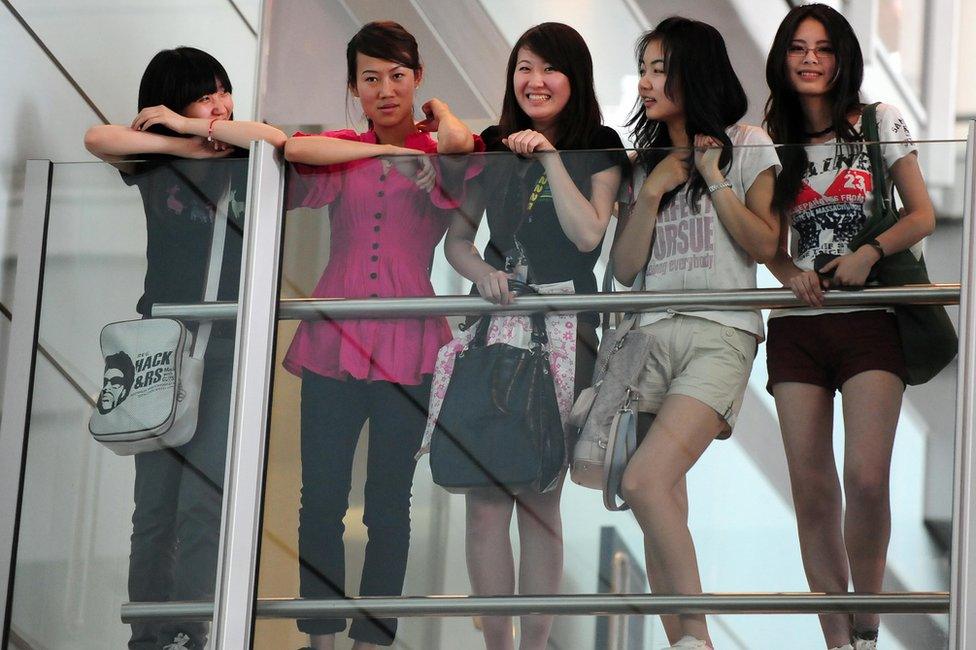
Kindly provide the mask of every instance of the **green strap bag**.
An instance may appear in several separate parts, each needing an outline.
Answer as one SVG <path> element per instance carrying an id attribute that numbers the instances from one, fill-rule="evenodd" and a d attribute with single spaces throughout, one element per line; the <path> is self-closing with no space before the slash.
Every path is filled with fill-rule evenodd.
<path id="1" fill-rule="evenodd" d="M 958 338 L 944 305 L 894 305 L 908 375 L 907 380 L 908 385 L 922 384 L 933 378 L 954 359 L 958 351 Z M 875 238 L 895 224 L 900 216 L 895 207 L 894 188 L 886 187 L 886 173 L 879 138 L 876 115 L 878 103 L 865 106 L 862 113 L 862 132 L 870 157 L 874 196 L 872 213 L 862 229 L 850 242 L 850 249 L 854 250 Z M 916 257 L 910 249 L 882 257 L 875 267 L 876 277 L 882 286 L 926 285 L 930 283 L 923 256 Z"/>

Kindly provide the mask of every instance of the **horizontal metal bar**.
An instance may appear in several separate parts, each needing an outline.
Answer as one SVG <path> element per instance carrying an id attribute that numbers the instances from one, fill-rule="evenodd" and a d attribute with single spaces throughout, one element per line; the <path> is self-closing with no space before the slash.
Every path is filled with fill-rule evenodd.
<path id="1" fill-rule="evenodd" d="M 323 299 L 284 299 L 279 302 L 279 320 L 310 320 L 440 316 L 497 313 L 512 314 L 537 312 L 616 311 L 696 311 L 788 308 L 805 306 L 787 289 L 748 289 L 732 291 L 627 292 L 598 294 L 529 295 L 517 298 L 513 304 L 505 306 L 493 304 L 477 296 L 440 296 L 415 298 Z M 918 304 L 959 304 L 960 284 L 933 284 L 898 287 L 870 288 L 852 291 L 828 291 L 824 295 L 826 308 L 873 305 Z M 236 303 L 218 302 L 191 304 L 158 304 L 153 307 L 152 316 L 198 320 L 235 318 L 237 311 Z"/>
<path id="2" fill-rule="evenodd" d="M 352 598 L 340 600 L 264 599 L 257 600 L 255 613 L 258 618 L 292 619 L 303 618 L 425 617 L 450 617 L 484 615 L 514 616 L 532 614 L 584 615 L 643 614 L 793 614 L 833 612 L 867 612 L 881 614 L 946 614 L 949 608 L 949 595 L 946 591 L 874 594 L 770 593 L 675 595 L 629 594 L 476 597 L 472 596 L 442 596 L 387 598 Z M 174 620 L 210 620 L 214 604 L 207 602 L 166 602 L 162 603 L 126 603 L 121 606 L 122 623 Z"/>

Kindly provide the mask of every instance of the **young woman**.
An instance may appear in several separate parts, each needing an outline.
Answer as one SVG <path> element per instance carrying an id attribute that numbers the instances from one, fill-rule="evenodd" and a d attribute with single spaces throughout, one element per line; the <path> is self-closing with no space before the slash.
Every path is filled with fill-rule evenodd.
<path id="1" fill-rule="evenodd" d="M 426 422 L 430 383 L 438 349 L 450 339 L 450 330 L 444 318 L 405 318 L 380 320 L 308 321 L 300 325 L 283 364 L 302 379 L 301 425 L 302 485 L 299 539 L 301 596 L 312 599 L 345 598 L 343 519 L 347 510 L 354 451 L 364 422 L 369 419 L 369 451 L 363 520 L 369 532 L 359 596 L 399 596 L 402 591 L 409 545 L 411 489 L 417 451 Z M 289 191 L 289 206 L 320 207 L 330 204 L 331 258 L 314 291 L 313 297 L 416 297 L 433 295 L 428 269 L 435 247 L 447 229 L 449 209 L 457 206 L 450 178 L 458 179 L 457 161 L 430 162 L 424 154 L 471 152 L 482 143 L 436 98 L 422 105 L 427 118 L 418 124 L 414 119 L 414 96 L 424 73 L 414 37 L 395 22 L 376 22 L 365 25 L 347 45 L 347 90 L 359 100 L 370 127 L 366 132 L 333 131 L 314 136 L 299 133 L 286 142 L 285 159 L 299 164 Z M 394 643 L 396 619 L 357 619 L 349 630 L 356 650 Z M 335 634 L 346 627 L 343 619 L 300 619 L 298 628 L 310 634 L 313 649 L 334 648 Z"/>
<path id="2" fill-rule="evenodd" d="M 287 138 L 279 129 L 263 124 L 233 120 L 232 86 L 223 66 L 209 54 L 194 48 L 184 47 L 159 52 L 148 65 L 141 80 L 138 102 L 139 112 L 130 126 L 110 125 L 92 127 L 85 135 L 85 145 L 95 156 L 120 165 L 124 182 L 140 188 L 147 221 L 147 263 L 144 293 L 138 303 L 137 311 L 148 318 L 154 303 L 192 303 L 202 301 L 216 204 L 229 184 L 232 194 L 217 299 L 236 301 L 238 294 L 247 167 L 241 163 L 191 163 L 177 158 L 247 157 L 246 148 L 251 140 L 264 140 L 280 148 Z M 216 323 L 207 347 L 197 429 L 191 441 L 176 449 L 140 453 L 135 456 L 135 502 L 129 571 L 129 597 L 131 601 L 212 600 L 215 586 L 224 463 L 227 440 L 234 330 L 233 323 Z M 129 649 L 205 648 L 206 624 L 176 622 L 167 624 L 133 624 Z M 136 164 L 121 163 L 124 158 L 138 156 L 149 161 Z"/>
<path id="3" fill-rule="evenodd" d="M 636 49 L 641 104 L 630 122 L 639 153 L 636 163 L 634 208 L 621 221 L 613 247 L 614 277 L 630 286 L 641 272 L 647 290 L 742 289 L 756 287 L 755 263 L 771 259 L 778 240 L 778 224 L 769 211 L 778 159 L 767 136 L 759 128 L 737 124 L 747 109 L 746 96 L 731 65 L 720 33 L 706 24 L 674 16 L 641 37 Z M 639 380 L 639 410 L 653 416 L 640 445 L 628 465 L 622 481 L 622 493 L 645 534 L 646 567 L 653 591 L 689 595 L 702 592 L 696 556 L 688 525 L 688 505 L 685 476 L 713 440 L 731 435 L 764 326 L 758 311 L 670 311 L 644 314 L 639 325 L 656 340 Z M 662 616 L 668 638 L 675 648 L 711 648 L 705 617 L 701 615 Z"/>
<path id="4" fill-rule="evenodd" d="M 885 255 L 904 250 L 934 231 L 934 214 L 906 125 L 896 108 L 880 104 L 876 114 L 887 173 L 885 179 L 872 179 L 868 149 L 856 143 L 862 139 L 860 88 L 863 70 L 862 53 L 852 28 L 837 10 L 817 3 L 792 9 L 778 28 L 765 70 L 771 93 L 766 110 L 766 125 L 775 142 L 809 144 L 805 147 L 781 147 L 783 170 L 775 186 L 774 207 L 783 217 L 783 235 L 775 259 L 768 265 L 778 279 L 811 307 L 821 307 L 826 287 L 863 285 L 872 267 Z M 845 310 L 775 310 L 770 317 L 767 356 L 770 391 L 774 394 L 788 461 L 803 561 L 810 588 L 819 592 L 847 592 L 851 581 L 855 592 L 881 592 L 890 531 L 889 472 L 893 443 L 904 388 L 905 366 L 894 315 L 884 308 L 856 308 Z M 878 614 L 821 614 L 820 619 L 828 647 L 868 650 L 876 648 Z M 847 244 L 871 215 L 872 188 L 884 193 L 891 177 L 904 203 L 904 214 L 897 224 L 866 245 L 852 251 Z M 844 487 L 847 503 L 846 514 L 832 446 L 833 397 L 836 389 L 842 392 L 845 434 Z M 789 248 L 786 234 L 793 229 Z"/>
<path id="5" fill-rule="evenodd" d="M 533 284 L 573 280 L 576 292 L 593 293 L 598 289 L 593 272 L 626 164 L 619 135 L 603 125 L 595 94 L 591 54 L 582 38 L 571 26 L 548 22 L 530 29 L 517 40 L 507 64 L 507 84 L 500 124 L 481 133 L 490 151 L 512 152 L 521 156 L 490 157 L 464 213 L 475 218 L 455 217 L 444 245 L 448 261 L 489 300 L 504 303 L 510 300 L 508 269 L 518 268 Z M 521 553 L 518 590 L 523 594 L 558 593 L 562 572 L 562 539 L 559 506 L 562 479 L 557 487 L 544 494 L 524 492 L 514 497 L 497 489 L 467 494 L 467 565 L 473 589 L 477 595 L 512 595 L 517 587 L 509 531 L 513 510 L 517 510 Z M 576 365 L 576 392 L 589 384 L 595 360 L 597 314 L 579 314 Z M 521 650 L 546 648 L 552 616 L 526 616 L 521 621 Z M 508 617 L 483 618 L 484 637 L 489 650 L 513 648 L 512 620 Z M 483 258 L 472 245 L 486 202 L 490 239 Z M 595 149 L 599 152 L 559 153 L 575 149 Z"/>

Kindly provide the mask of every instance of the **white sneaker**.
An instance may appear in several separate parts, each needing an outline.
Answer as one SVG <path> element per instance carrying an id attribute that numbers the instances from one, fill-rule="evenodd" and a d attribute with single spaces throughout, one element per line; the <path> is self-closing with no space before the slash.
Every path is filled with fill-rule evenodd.
<path id="1" fill-rule="evenodd" d="M 668 647 L 668 649 L 687 650 L 714 650 L 706 642 L 690 635 L 686 635 L 679 640 L 676 644 Z"/>
<path id="2" fill-rule="evenodd" d="M 873 639 L 869 640 L 865 639 L 855 639 L 853 646 L 853 650 L 877 650 L 877 640 Z"/>
<path id="3" fill-rule="evenodd" d="M 164 646 L 163 645 L 163 650 L 188 650 L 194 647 L 191 643 L 190 637 L 184 633 L 181 632 L 174 638 L 172 642 Z"/>

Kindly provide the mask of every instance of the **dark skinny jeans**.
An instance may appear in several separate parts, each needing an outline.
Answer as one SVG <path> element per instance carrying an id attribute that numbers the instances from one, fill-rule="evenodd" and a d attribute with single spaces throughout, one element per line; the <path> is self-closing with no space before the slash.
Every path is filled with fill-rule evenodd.
<path id="1" fill-rule="evenodd" d="M 349 505 L 354 452 L 364 423 L 369 420 L 369 439 L 363 522 L 369 531 L 359 591 L 359 596 L 398 596 L 402 594 L 410 537 L 410 499 L 417 454 L 426 422 L 430 385 L 429 375 L 421 385 L 411 386 L 380 381 L 342 380 L 327 378 L 305 370 L 302 377 L 301 424 L 302 487 L 299 525 L 300 595 L 306 599 L 341 599 L 346 597 L 343 537 L 343 520 Z M 396 632 L 397 620 L 365 618 L 353 621 L 348 635 L 355 640 L 391 646 Z M 345 619 L 300 619 L 297 627 L 308 634 L 333 634 L 345 629 Z"/>

